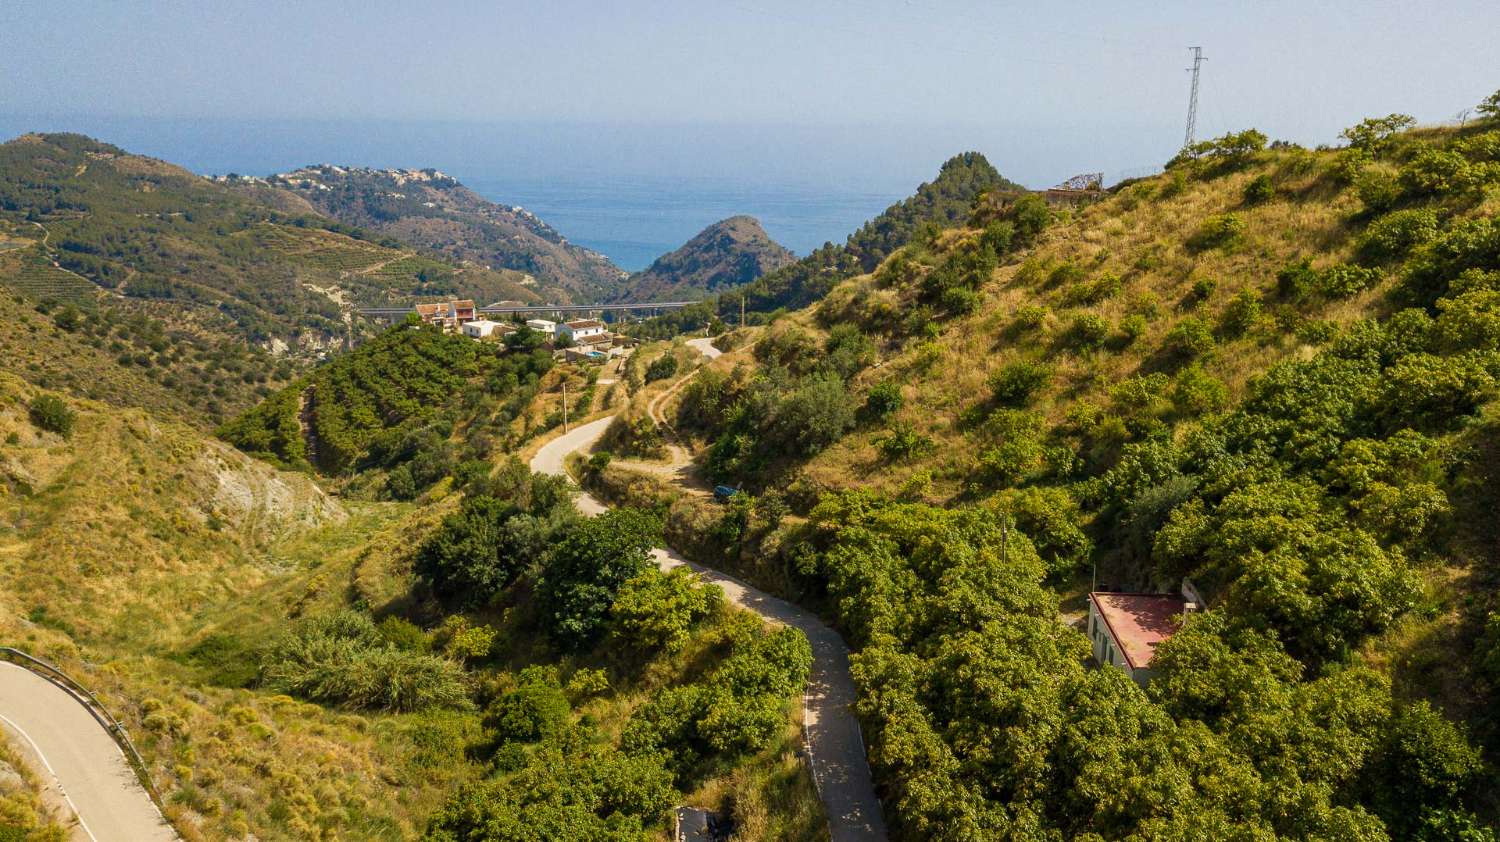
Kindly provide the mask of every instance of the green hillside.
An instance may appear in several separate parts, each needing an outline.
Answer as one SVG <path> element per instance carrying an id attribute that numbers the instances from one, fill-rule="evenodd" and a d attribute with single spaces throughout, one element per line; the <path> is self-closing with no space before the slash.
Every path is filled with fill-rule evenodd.
<path id="1" fill-rule="evenodd" d="M 1500 744 L 1495 583 L 1500 572 L 1495 440 L 1500 424 L 1500 126 L 1489 120 L 1458 130 L 1404 130 L 1408 121 L 1384 117 L 1350 129 L 1347 149 L 1308 152 L 1247 132 L 1199 144 L 1156 177 L 1120 186 L 1093 206 L 1055 210 L 1037 196 L 977 202 L 958 228 L 924 231 L 866 273 L 838 282 L 816 305 L 758 329 L 682 392 L 675 425 L 699 437 L 704 472 L 752 493 L 721 512 L 674 493 L 650 492 L 669 509 L 668 536 L 763 583 L 825 606 L 850 639 L 872 762 L 898 839 L 1223 838 L 1491 839 Z M 1122 590 L 1172 590 L 1189 575 L 1210 604 L 1155 656 L 1156 677 L 1145 693 L 1114 670 L 1085 669 L 1088 640 L 1068 625 L 1091 581 Z"/>
<path id="2" fill-rule="evenodd" d="M 272 187 L 301 201 L 330 218 L 423 248 L 472 273 L 489 266 L 519 280 L 524 286 L 506 295 L 486 295 L 487 302 L 502 298 L 556 302 L 609 300 L 620 288 L 627 275 L 603 255 L 568 241 L 562 234 L 524 208 L 492 203 L 450 176 L 432 169 L 398 170 L 317 165 L 267 177 L 263 183 L 232 181 L 233 185 L 254 193 Z"/>
<path id="3" fill-rule="evenodd" d="M 134 367 L 185 396 L 191 420 L 215 423 L 261 397 L 290 374 L 273 355 L 298 367 L 367 333 L 368 327 L 350 317 L 352 307 L 409 301 L 414 296 L 468 296 L 484 299 L 535 298 L 520 273 L 454 265 L 419 253 L 394 240 L 372 241 L 366 234 L 273 199 L 269 187 L 257 193 L 233 190 L 177 167 L 77 135 L 27 135 L 0 145 L 0 288 L 54 313 L 66 306 L 68 324 L 91 342 L 100 338 L 125 368 Z M 108 336 L 111 323 L 150 322 L 145 350 Z M 31 348 L 0 363 L 29 379 L 37 373 L 24 365 Z M 215 361 L 248 356 L 255 364 L 217 373 Z"/>
<path id="4" fill-rule="evenodd" d="M 724 323 L 737 323 L 742 304 L 747 312 L 759 314 L 804 307 L 820 299 L 839 282 L 872 269 L 926 226 L 947 227 L 967 218 L 977 200 L 986 192 L 1024 189 L 1005 178 L 979 153 L 967 152 L 945 161 L 935 181 L 921 184 L 914 195 L 891 206 L 848 237 L 845 245 L 826 244 L 801 260 L 761 276 L 725 294 L 650 321 L 634 330 L 644 336 L 662 336 L 703 326 L 716 319 Z"/>

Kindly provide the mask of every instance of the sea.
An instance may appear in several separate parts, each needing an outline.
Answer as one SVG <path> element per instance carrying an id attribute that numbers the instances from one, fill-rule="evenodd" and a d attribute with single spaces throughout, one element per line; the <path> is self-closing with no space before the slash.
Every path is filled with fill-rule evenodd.
<path id="1" fill-rule="evenodd" d="M 624 270 L 635 271 L 646 268 L 656 258 L 675 249 L 712 223 L 741 213 L 757 217 L 772 238 L 801 256 L 829 242 L 842 243 L 848 235 L 903 196 L 892 192 L 854 191 L 834 185 L 716 182 L 706 179 L 656 179 L 645 177 L 574 181 L 557 177 L 535 179 L 458 174 L 460 180 L 491 201 L 526 207 L 573 242 L 603 253 Z"/>
<path id="2" fill-rule="evenodd" d="M 857 143 L 866 133 L 667 125 L 393 122 L 389 121 L 189 119 L 71 115 L 0 115 L 0 140 L 29 131 L 73 131 L 206 174 L 265 175 L 317 163 L 378 167 L 438 168 L 492 201 L 528 208 L 571 241 L 603 253 L 625 270 L 638 271 L 714 222 L 740 213 L 758 217 L 772 238 L 801 256 L 829 241 L 837 243 L 936 173 L 942 154 L 913 153 L 892 139 L 887 144 L 896 151 L 872 152 Z"/>

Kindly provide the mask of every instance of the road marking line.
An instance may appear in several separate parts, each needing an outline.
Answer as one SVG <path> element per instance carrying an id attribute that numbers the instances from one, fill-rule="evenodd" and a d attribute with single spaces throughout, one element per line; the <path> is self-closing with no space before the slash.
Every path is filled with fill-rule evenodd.
<path id="1" fill-rule="evenodd" d="M 35 740 L 22 728 L 9 718 L 0 713 L 0 720 L 2 720 L 22 736 L 29 744 L 53 778 L 68 805 L 72 808 L 74 815 L 80 826 L 93 842 L 98 842 L 97 838 L 92 832 L 83 818 L 81 812 L 68 794 L 60 779 Z"/>

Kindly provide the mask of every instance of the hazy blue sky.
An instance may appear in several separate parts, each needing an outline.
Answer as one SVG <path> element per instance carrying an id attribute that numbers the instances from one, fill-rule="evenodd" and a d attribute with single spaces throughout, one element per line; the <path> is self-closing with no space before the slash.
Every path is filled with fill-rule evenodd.
<path id="1" fill-rule="evenodd" d="M 1500 86 L 1500 1 L 1480 0 L 1441 3 L 1293 0 L 1249 2 L 1082 3 L 909 0 L 729 0 L 473 2 L 190 2 L 6 0 L 0 36 L 0 129 L 117 130 L 117 142 L 205 169 L 263 170 L 317 160 L 418 165 L 461 158 L 476 144 L 524 163 L 535 176 L 565 168 L 702 178 L 861 179 L 880 189 L 929 177 L 941 159 L 964 148 L 980 148 L 1006 173 L 1037 186 L 1091 168 L 1117 173 L 1164 162 L 1180 143 L 1188 89 L 1186 46 L 1205 48 L 1200 135 L 1252 126 L 1308 144 L 1334 140 L 1339 129 L 1364 115 L 1400 110 L 1428 121 L 1447 119 Z M 423 138 L 439 149 L 422 161 Z"/>

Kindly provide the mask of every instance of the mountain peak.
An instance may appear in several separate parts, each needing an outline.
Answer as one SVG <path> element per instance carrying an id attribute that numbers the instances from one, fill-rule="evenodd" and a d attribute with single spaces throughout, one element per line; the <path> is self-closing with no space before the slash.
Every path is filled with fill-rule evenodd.
<path id="1" fill-rule="evenodd" d="M 708 294 L 748 283 L 766 273 L 795 262 L 796 258 L 792 252 L 773 240 L 756 217 L 745 215 L 735 215 L 709 225 L 676 250 L 660 257 L 645 270 L 633 276 L 627 286 L 629 298 L 636 300 L 679 298 L 701 298 Z"/>

